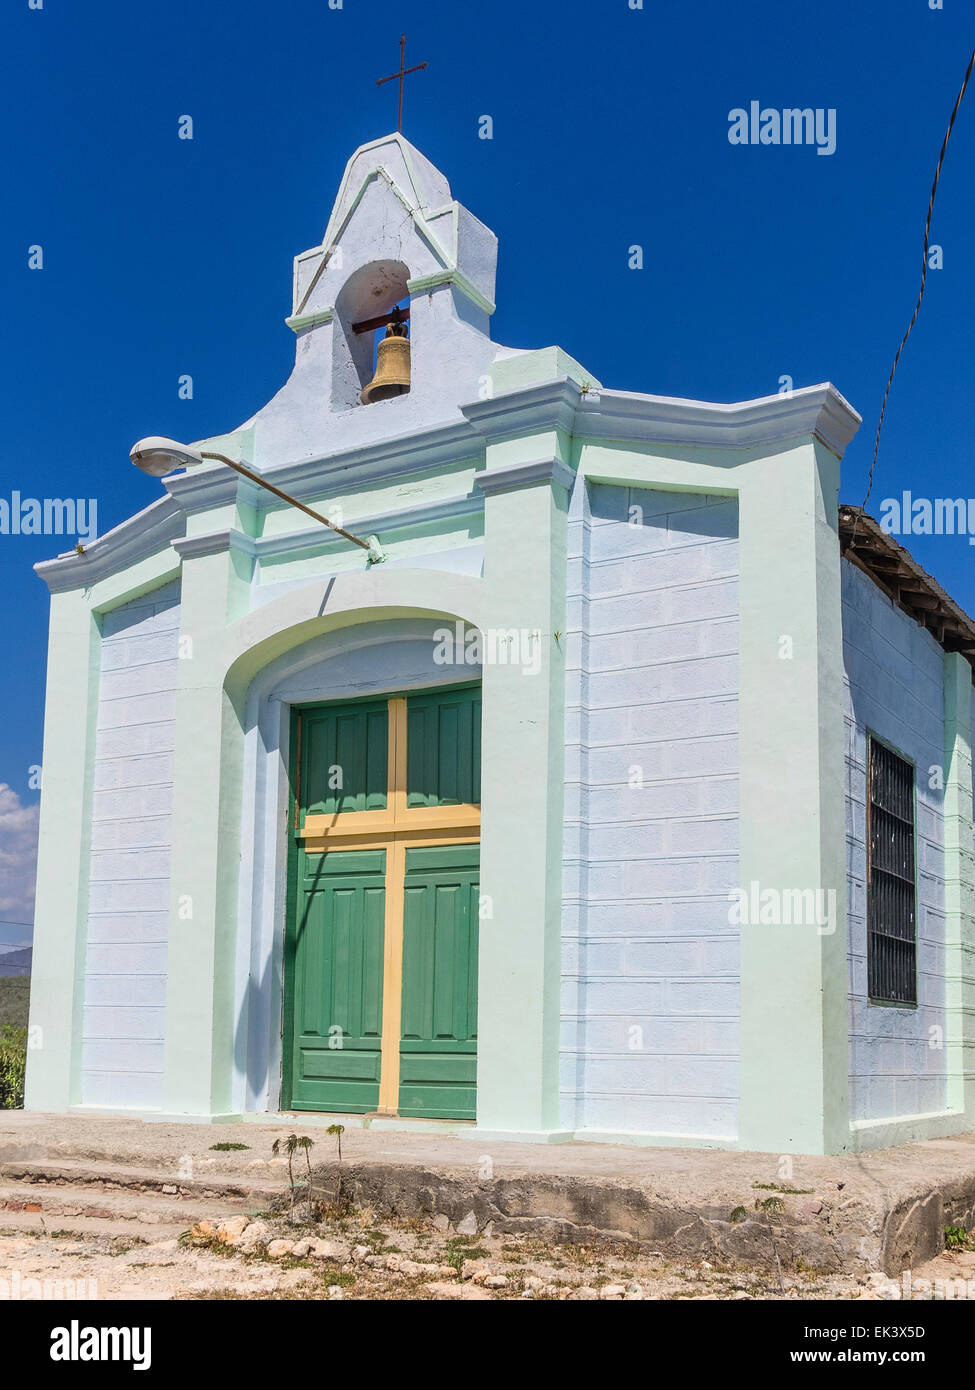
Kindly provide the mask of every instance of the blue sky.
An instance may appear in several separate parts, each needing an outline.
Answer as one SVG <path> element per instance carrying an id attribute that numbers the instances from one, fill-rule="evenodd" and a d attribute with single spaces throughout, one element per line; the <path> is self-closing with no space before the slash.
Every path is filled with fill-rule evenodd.
<path id="1" fill-rule="evenodd" d="M 496 0 L 489 6 L 395 0 L 277 0 L 138 0 L 6 1 L 0 21 L 6 188 L 0 230 L 3 411 L 0 496 L 96 497 L 102 533 L 157 497 L 160 487 L 128 465 L 130 443 L 151 432 L 195 439 L 233 428 L 271 396 L 289 375 L 295 342 L 287 327 L 292 256 L 320 240 L 348 154 L 395 127 L 396 84 L 377 89 L 375 79 L 397 68 L 399 33 L 408 33 L 408 62 L 430 62 L 408 85 L 404 133 L 449 176 L 454 193 L 500 236 L 496 339 L 514 347 L 560 344 L 607 386 L 725 402 L 775 393 L 786 374 L 799 386 L 831 379 L 865 418 L 844 462 L 843 501 L 862 501 L 882 389 L 917 293 L 923 220 L 940 141 L 975 35 L 964 0 L 817 1 L 813 12 L 771 0 L 645 0 L 641 11 L 625 0 Z M 975 208 L 975 92 L 970 93 L 951 142 L 931 235 L 945 250 L 894 384 L 872 504 L 907 489 L 927 497 L 975 495 L 968 428 L 975 265 L 968 251 Z M 48 594 L 30 566 L 67 546 L 59 538 L 0 535 L 7 659 L 0 671 L 0 815 L 24 854 L 37 795 L 29 769 L 40 762 Z M 765 107 L 836 108 L 837 150 L 729 144 L 729 111 L 755 100 Z M 974 552 L 962 537 L 911 537 L 910 549 L 968 611 L 975 613 Z M 0 919 L 16 917 L 16 892 L 0 878 Z M 194 376 L 193 401 L 177 399 L 180 374 Z M 177 139 L 178 118 L 193 116 L 194 140 Z M 28 269 L 29 246 L 43 246 L 43 270 Z M 494 140 L 477 138 L 482 115 L 494 118 Z M 630 246 L 643 246 L 644 269 L 628 268 Z"/>

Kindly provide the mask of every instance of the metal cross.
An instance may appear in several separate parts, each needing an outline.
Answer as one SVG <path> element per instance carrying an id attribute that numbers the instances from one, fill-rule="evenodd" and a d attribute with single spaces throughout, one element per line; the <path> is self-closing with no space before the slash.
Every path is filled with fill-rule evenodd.
<path id="1" fill-rule="evenodd" d="M 426 61 L 409 69 L 405 69 L 405 56 L 406 36 L 403 35 L 400 42 L 401 54 L 401 66 L 398 72 L 377 81 L 377 85 L 382 85 L 387 82 L 398 79 L 399 83 L 398 132 L 402 133 L 403 103 L 403 93 L 405 76 L 423 70 L 428 66 Z"/>

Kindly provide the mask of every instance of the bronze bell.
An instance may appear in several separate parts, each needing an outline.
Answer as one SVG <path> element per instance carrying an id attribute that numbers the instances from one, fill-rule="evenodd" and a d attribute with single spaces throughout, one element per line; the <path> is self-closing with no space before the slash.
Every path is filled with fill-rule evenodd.
<path id="1" fill-rule="evenodd" d="M 410 389 L 411 371 L 411 348 L 404 323 L 390 323 L 387 327 L 385 336 L 378 346 L 375 376 L 362 391 L 360 399 L 364 405 L 406 394 Z"/>

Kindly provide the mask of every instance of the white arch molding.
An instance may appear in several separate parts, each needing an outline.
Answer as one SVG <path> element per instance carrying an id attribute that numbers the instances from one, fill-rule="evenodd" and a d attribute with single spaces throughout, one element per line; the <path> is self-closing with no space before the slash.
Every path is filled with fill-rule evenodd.
<path id="1" fill-rule="evenodd" d="M 315 700 L 344 699 L 462 683 L 480 677 L 481 666 L 444 666 L 434 663 L 435 632 L 460 620 L 477 627 L 469 617 L 436 609 L 390 609 L 381 604 L 354 608 L 339 606 L 351 593 L 336 595 L 337 581 L 325 614 L 321 611 L 322 589 L 320 583 L 287 595 L 242 622 L 237 654 L 225 685 L 239 714 L 242 736 L 240 863 L 233 965 L 234 1021 L 232 1108 L 238 1113 L 277 1112 L 281 1079 L 284 926 L 286 911 L 290 725 L 292 705 Z M 292 622 L 277 631 L 274 610 L 284 608 Z M 317 601 L 316 632 L 308 632 L 310 602 Z M 345 576 L 361 598 L 363 576 Z M 442 591 L 446 576 L 430 575 Z M 482 581 L 467 579 L 460 587 L 477 587 Z M 448 576 L 453 590 L 459 576 Z"/>

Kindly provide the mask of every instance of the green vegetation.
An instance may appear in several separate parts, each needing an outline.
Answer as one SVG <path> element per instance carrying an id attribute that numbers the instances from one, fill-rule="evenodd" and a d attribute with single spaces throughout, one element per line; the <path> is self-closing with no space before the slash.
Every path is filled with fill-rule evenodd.
<path id="1" fill-rule="evenodd" d="M 24 1082 L 26 1065 L 27 1031 L 25 1027 L 16 1028 L 6 1024 L 0 1030 L 0 1110 L 22 1109 L 24 1101 Z"/>
<path id="2" fill-rule="evenodd" d="M 28 1008 L 31 977 L 27 976 L 15 977 L 0 977 L 0 1027 L 8 1025 L 18 1028 L 26 1028 L 28 1023 Z"/>
<path id="3" fill-rule="evenodd" d="M 221 1142 L 210 1146 L 210 1150 L 223 1152 L 249 1150 L 250 1146 L 241 1143 L 227 1142 Z"/>
<path id="4" fill-rule="evenodd" d="M 753 1189 L 765 1190 L 779 1192 L 788 1195 L 810 1195 L 814 1193 L 814 1189 L 797 1189 L 793 1187 L 772 1183 L 758 1183 L 756 1182 L 752 1184 Z"/>
<path id="5" fill-rule="evenodd" d="M 465 1260 L 470 1259 L 474 1260 L 486 1257 L 491 1253 L 486 1249 L 476 1246 L 476 1237 L 459 1235 L 449 1239 L 446 1243 L 444 1263 L 452 1265 L 459 1271 Z"/>
<path id="6" fill-rule="evenodd" d="M 345 1132 L 345 1128 L 342 1124 L 336 1123 L 329 1126 L 327 1130 L 327 1134 L 336 1138 L 337 1142 L 337 1153 L 339 1165 L 342 1161 L 341 1136 Z"/>
<path id="7" fill-rule="evenodd" d="M 950 1250 L 969 1250 L 975 1247 L 975 1238 L 967 1232 L 965 1228 L 957 1226 L 947 1226 L 944 1232 L 945 1249 Z"/>
<path id="8" fill-rule="evenodd" d="M 295 1205 L 297 1193 L 297 1186 L 293 1168 L 294 1158 L 297 1152 L 304 1152 L 307 1169 L 307 1180 L 306 1199 L 308 1220 L 314 1220 L 312 1173 L 310 1161 L 310 1152 L 313 1142 L 310 1137 L 291 1134 L 286 1140 L 276 1139 L 272 1146 L 272 1154 L 277 1157 L 282 1151 L 287 1155 L 290 1202 L 290 1221 L 295 1222 Z"/>

